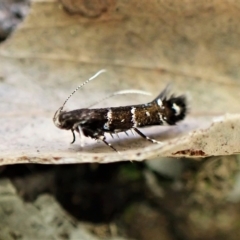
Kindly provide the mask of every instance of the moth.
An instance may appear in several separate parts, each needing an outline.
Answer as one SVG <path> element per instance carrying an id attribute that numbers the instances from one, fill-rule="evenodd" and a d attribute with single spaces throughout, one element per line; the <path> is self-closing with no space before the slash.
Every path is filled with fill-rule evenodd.
<path id="1" fill-rule="evenodd" d="M 72 95 L 90 81 L 106 70 L 103 69 L 96 73 L 95 75 L 84 82 L 74 90 L 59 109 L 55 112 L 53 119 L 54 124 L 60 129 L 71 130 L 73 137 L 73 141 L 70 143 L 75 143 L 75 131 L 80 135 L 81 142 L 84 136 L 92 138 L 96 140 L 100 140 L 115 151 L 119 152 L 106 140 L 105 133 L 116 134 L 123 132 L 127 133 L 128 130 L 132 130 L 142 137 L 154 143 L 161 143 L 144 135 L 139 129 L 140 128 L 157 125 L 174 125 L 178 122 L 184 119 L 187 113 L 187 103 L 185 95 L 175 96 L 174 94 L 170 95 L 168 86 L 153 100 L 145 104 L 132 105 L 126 106 L 103 108 L 85 108 L 68 111 L 64 111 L 63 108 Z M 136 93 L 141 93 L 141 91 L 135 90 L 122 92 L 127 93 L 131 92 Z"/>

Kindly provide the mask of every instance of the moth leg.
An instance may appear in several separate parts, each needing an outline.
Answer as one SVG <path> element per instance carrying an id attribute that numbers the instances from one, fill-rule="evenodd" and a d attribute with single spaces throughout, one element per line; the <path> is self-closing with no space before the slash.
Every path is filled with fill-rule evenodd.
<path id="1" fill-rule="evenodd" d="M 75 134 L 73 129 L 71 129 L 73 135 L 73 139 L 71 143 L 72 145 L 74 143 L 76 138 L 75 139 Z"/>
<path id="2" fill-rule="evenodd" d="M 80 138 L 80 146 L 83 147 L 84 147 L 84 140 L 83 142 L 84 136 L 85 136 L 83 131 L 80 125 L 78 125 L 79 134 Z"/>
<path id="3" fill-rule="evenodd" d="M 118 152 L 117 149 L 113 147 L 110 143 L 107 142 L 105 136 L 98 136 L 100 137 L 96 138 L 100 140 L 112 149 L 119 154 L 120 154 L 119 150 Z"/>
<path id="4" fill-rule="evenodd" d="M 123 132 L 128 136 L 130 135 L 126 132 L 128 131 Z"/>
<path id="5" fill-rule="evenodd" d="M 148 137 L 142 133 L 139 129 L 135 128 L 133 128 L 134 131 L 142 137 L 149 141 L 153 143 L 162 144 L 162 142 L 156 140 Z"/>
<path id="6" fill-rule="evenodd" d="M 109 133 L 112 138 L 113 139 L 114 139 L 113 135 L 111 134 L 113 133 Z"/>
<path id="7" fill-rule="evenodd" d="M 96 140 L 100 140 L 104 143 L 109 147 L 119 154 L 121 153 L 115 149 L 111 144 L 107 142 L 103 132 L 101 130 L 97 129 L 95 130 L 97 131 L 94 131 L 90 129 L 83 128 L 82 131 L 84 135 L 85 136 L 90 137 Z"/>
<path id="8" fill-rule="evenodd" d="M 130 129 L 132 134 L 133 134 L 134 137 L 135 135 L 135 133 L 132 128 Z"/>

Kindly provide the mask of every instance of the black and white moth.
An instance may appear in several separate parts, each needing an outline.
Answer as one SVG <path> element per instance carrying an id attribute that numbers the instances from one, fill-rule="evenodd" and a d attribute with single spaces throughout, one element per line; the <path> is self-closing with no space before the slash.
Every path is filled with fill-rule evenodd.
<path id="1" fill-rule="evenodd" d="M 75 130 L 80 136 L 80 140 L 84 137 L 90 137 L 97 140 L 100 140 L 117 152 L 118 152 L 110 143 L 106 141 L 105 133 L 116 134 L 120 132 L 125 132 L 129 130 L 132 130 L 144 138 L 154 143 L 161 143 L 144 135 L 138 128 L 157 125 L 174 125 L 185 118 L 187 111 L 187 106 L 186 97 L 183 95 L 179 96 L 169 95 L 169 88 L 168 86 L 151 102 L 144 104 L 105 108 L 94 108 L 96 109 L 86 108 L 78 109 L 70 111 L 64 111 L 63 109 L 66 103 L 73 94 L 87 83 L 106 70 L 101 70 L 74 90 L 66 100 L 62 106 L 57 110 L 53 118 L 53 122 L 58 128 L 72 131 L 73 139 L 72 143 L 75 143 Z"/>

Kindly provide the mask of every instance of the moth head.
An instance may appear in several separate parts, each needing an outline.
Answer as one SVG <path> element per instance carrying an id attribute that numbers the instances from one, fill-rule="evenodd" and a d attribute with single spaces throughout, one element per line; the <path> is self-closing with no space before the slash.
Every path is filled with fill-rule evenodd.
<path id="1" fill-rule="evenodd" d="M 53 121 L 56 127 L 61 128 L 59 129 L 63 128 L 63 124 L 64 124 L 60 119 L 61 114 L 65 113 L 65 111 L 62 111 L 63 107 L 60 107 L 55 113 L 53 119 Z"/>
<path id="2" fill-rule="evenodd" d="M 54 115 L 53 120 L 54 123 L 58 128 L 68 130 L 77 130 L 79 125 L 85 122 L 86 122 L 86 118 L 90 116 L 87 116 L 89 115 L 88 111 L 85 111 L 89 109 L 80 109 L 69 111 L 65 111 L 61 110 L 64 108 L 59 108 Z M 91 118 L 91 113 L 90 115 Z"/>
<path id="3" fill-rule="evenodd" d="M 80 89 L 89 82 L 96 78 L 98 75 L 106 71 L 107 70 L 103 69 L 99 71 L 93 76 L 88 79 L 76 88 L 67 98 L 63 104 L 55 113 L 53 119 L 54 124 L 59 128 L 62 129 L 72 129 L 74 126 L 76 122 L 75 116 L 73 116 L 70 114 L 66 113 L 66 111 L 63 111 L 63 109 L 66 104 L 73 94 Z"/>

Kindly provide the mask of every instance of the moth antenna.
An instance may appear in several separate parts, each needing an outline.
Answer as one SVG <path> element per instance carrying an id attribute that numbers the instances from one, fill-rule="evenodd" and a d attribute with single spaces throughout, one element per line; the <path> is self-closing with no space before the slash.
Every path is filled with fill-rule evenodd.
<path id="1" fill-rule="evenodd" d="M 65 101 L 60 109 L 61 109 L 62 112 L 62 110 L 68 101 L 73 95 L 73 94 L 85 85 L 92 80 L 93 80 L 102 73 L 107 71 L 104 69 L 102 69 L 99 71 L 94 75 L 88 79 L 76 88 L 68 97 Z"/>
<path id="2" fill-rule="evenodd" d="M 153 95 L 149 92 L 140 90 L 132 89 L 128 89 L 130 90 L 123 90 L 115 92 L 111 94 L 96 102 L 90 105 L 88 108 L 90 108 L 98 104 L 103 101 L 115 96 L 119 95 L 128 94 L 134 94 L 149 95 L 147 96 Z"/>

